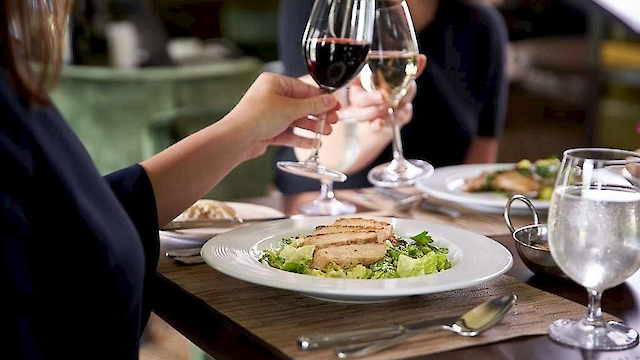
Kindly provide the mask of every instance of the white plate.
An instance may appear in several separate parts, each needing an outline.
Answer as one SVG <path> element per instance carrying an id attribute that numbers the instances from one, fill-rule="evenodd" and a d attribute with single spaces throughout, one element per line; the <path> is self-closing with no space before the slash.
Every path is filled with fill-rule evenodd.
<path id="1" fill-rule="evenodd" d="M 395 300 L 403 297 L 441 292 L 465 288 L 486 282 L 504 273 L 511 268 L 513 261 L 512 254 L 501 244 L 484 236 L 454 227 L 415 220 L 391 218 L 374 218 L 387 221 L 394 226 L 395 233 L 402 236 L 413 236 L 427 229 L 435 244 L 449 248 L 449 258 L 453 267 L 439 273 L 409 278 L 364 280 L 352 279 L 324 278 L 288 272 L 271 267 L 258 261 L 263 251 L 271 246 L 278 248 L 283 237 L 309 234 L 317 225 L 330 224 L 339 217 L 321 217 L 302 217 L 244 226 L 220 235 L 204 244 L 201 254 L 206 263 L 220 272 L 245 281 L 266 286 L 299 292 L 312 297 L 328 301 L 347 303 L 371 303 Z"/>
<path id="2" fill-rule="evenodd" d="M 248 203 L 236 202 L 224 202 L 234 209 L 237 217 L 244 219 L 276 217 L 286 216 L 285 214 L 278 210 L 266 206 Z M 204 242 L 217 235 L 230 230 L 229 227 L 218 228 L 212 227 L 208 227 L 206 228 L 189 229 L 173 231 L 160 231 L 161 234 L 172 238 L 185 239 Z"/>
<path id="3" fill-rule="evenodd" d="M 467 192 L 462 189 L 465 179 L 476 177 L 485 171 L 493 171 L 512 168 L 515 164 L 501 163 L 503 164 L 480 164 L 458 165 L 436 168 L 434 173 L 431 177 L 425 178 L 419 178 L 414 185 L 421 191 L 433 197 L 459 204 L 459 205 L 482 211 L 493 212 L 503 212 L 508 199 L 505 195 L 497 193 L 485 192 Z M 549 207 L 549 200 L 531 200 L 538 212 L 546 212 Z M 512 203 L 512 209 L 518 211 L 529 211 L 527 205 L 520 201 L 516 201 Z"/>

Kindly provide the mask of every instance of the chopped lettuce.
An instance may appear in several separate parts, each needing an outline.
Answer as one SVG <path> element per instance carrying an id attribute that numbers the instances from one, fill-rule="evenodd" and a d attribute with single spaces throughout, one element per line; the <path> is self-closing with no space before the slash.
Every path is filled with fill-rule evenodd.
<path id="1" fill-rule="evenodd" d="M 437 247 L 426 230 L 408 238 L 397 237 L 396 244 L 386 241 L 387 252 L 385 257 L 368 266 L 360 264 L 349 269 L 345 269 L 334 263 L 330 263 L 325 270 L 315 269 L 310 267 L 315 246 L 311 245 L 302 246 L 304 238 L 299 237 L 282 238 L 280 249 L 272 248 L 263 251 L 260 261 L 272 267 L 291 272 L 323 277 L 358 279 L 386 279 L 426 275 L 449 269 L 452 265 L 447 257 L 448 251 L 446 247 Z"/>
<path id="2" fill-rule="evenodd" d="M 433 273 L 450 268 L 451 264 L 446 257 L 446 255 L 441 253 L 430 252 L 423 256 L 418 258 L 412 258 L 404 255 L 400 255 L 397 266 L 396 274 L 400 277 L 408 277 L 424 275 Z"/>

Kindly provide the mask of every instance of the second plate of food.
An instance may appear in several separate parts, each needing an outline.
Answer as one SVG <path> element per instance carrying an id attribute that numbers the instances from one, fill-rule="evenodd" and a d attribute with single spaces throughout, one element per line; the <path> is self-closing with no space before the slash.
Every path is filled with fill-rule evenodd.
<path id="1" fill-rule="evenodd" d="M 517 166 L 513 163 L 499 163 L 497 164 L 473 164 L 448 166 L 437 168 L 431 177 L 418 179 L 415 184 L 416 188 L 425 193 L 436 198 L 458 204 L 462 206 L 482 211 L 493 212 L 502 212 L 511 194 L 488 191 L 469 191 L 465 190 L 467 182 L 478 179 L 484 174 L 512 170 Z M 549 207 L 549 201 L 539 199 L 531 198 L 533 204 L 538 211 L 547 211 Z M 527 206 L 521 202 L 514 202 L 512 208 L 516 210 L 528 210 Z"/>
<path id="2" fill-rule="evenodd" d="M 223 202 L 215 200 L 201 199 L 195 204 L 181 215 L 180 220 L 192 220 L 206 216 L 213 218 L 237 217 L 244 219 L 279 217 L 285 216 L 285 214 L 276 209 L 262 205 L 239 202 Z M 226 227 L 219 228 L 211 227 L 200 228 L 170 231 L 160 231 L 161 234 L 174 238 L 205 242 L 214 236 L 230 230 L 232 228 Z"/>

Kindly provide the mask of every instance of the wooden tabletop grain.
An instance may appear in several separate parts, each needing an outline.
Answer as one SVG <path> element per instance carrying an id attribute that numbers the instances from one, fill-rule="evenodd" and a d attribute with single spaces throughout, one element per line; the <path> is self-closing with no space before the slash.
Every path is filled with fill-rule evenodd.
<path id="1" fill-rule="evenodd" d="M 228 317 L 206 300 L 215 290 L 216 284 L 202 283 L 187 290 L 170 279 L 178 276 L 185 278 L 196 274 L 194 268 L 187 266 L 166 266 L 169 261 L 163 255 L 156 279 L 154 312 L 179 331 L 192 342 L 204 350 L 217 360 L 230 359 L 295 359 L 284 351 L 261 339 L 248 328 L 241 326 L 239 317 Z M 586 290 L 572 283 L 557 281 L 534 274 L 526 268 L 518 256 L 502 212 L 481 212 L 460 207 L 461 216 L 456 219 L 415 209 L 405 212 L 396 212 L 393 207 L 393 202 L 381 195 L 376 195 L 369 189 L 336 191 L 338 197 L 356 203 L 361 214 L 372 214 L 419 219 L 464 228 L 487 236 L 506 246 L 514 255 L 514 265 L 507 274 L 526 284 L 584 305 L 587 301 Z M 640 348 L 614 352 L 588 351 L 566 347 L 554 342 L 544 335 L 517 338 L 492 344 L 471 347 L 429 355 L 414 354 L 410 359 L 540 359 L 631 359 L 640 358 Z M 603 310 L 619 318 L 636 329 L 640 329 L 640 318 L 638 300 L 640 296 L 640 274 L 636 274 L 622 284 L 605 292 L 603 298 Z M 288 215 L 298 214 L 298 205 L 313 200 L 317 192 L 288 196 L 276 195 L 242 201 L 265 205 L 281 210 Z M 516 227 L 531 224 L 531 213 L 513 214 L 512 219 Z M 260 293 L 251 293 L 246 297 L 261 297 Z M 247 306 L 254 303 L 247 299 Z M 456 207 L 455 203 L 445 205 Z M 542 213 L 541 219 L 544 223 L 545 218 Z"/>

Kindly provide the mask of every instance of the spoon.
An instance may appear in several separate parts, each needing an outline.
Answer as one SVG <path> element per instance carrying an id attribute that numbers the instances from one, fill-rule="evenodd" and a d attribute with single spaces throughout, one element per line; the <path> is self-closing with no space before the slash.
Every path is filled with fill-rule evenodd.
<path id="1" fill-rule="evenodd" d="M 409 327 L 405 326 L 404 331 L 399 335 L 390 339 L 386 339 L 365 345 L 355 345 L 335 348 L 335 353 L 339 358 L 356 357 L 360 357 L 370 355 L 393 346 L 410 337 L 427 332 L 441 329 L 450 331 L 458 334 L 462 336 L 476 336 L 484 332 L 503 319 L 515 303 L 517 299 L 517 295 L 513 294 L 494 299 L 481 304 L 464 314 L 452 324 L 442 324 L 413 330 Z"/>

